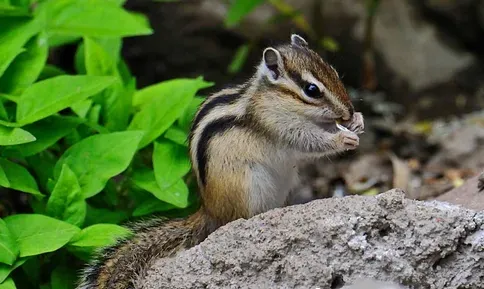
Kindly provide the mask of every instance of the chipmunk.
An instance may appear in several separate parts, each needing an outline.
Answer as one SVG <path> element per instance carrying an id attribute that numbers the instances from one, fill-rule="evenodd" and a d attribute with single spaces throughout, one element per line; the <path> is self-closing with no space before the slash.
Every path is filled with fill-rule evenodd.
<path id="1" fill-rule="evenodd" d="M 200 107 L 193 120 L 189 140 L 190 157 L 200 190 L 201 206 L 197 212 L 185 219 L 164 220 L 158 219 L 138 224 L 132 228 L 135 237 L 119 241 L 115 246 L 103 249 L 100 255 L 84 272 L 78 289 L 117 289 L 142 288 L 141 281 L 155 259 L 173 256 L 177 252 L 198 244 L 219 227 L 239 218 L 248 218 L 274 208 L 285 206 L 290 191 L 297 181 L 297 165 L 299 161 L 356 149 L 359 144 L 358 134 L 363 132 L 364 125 L 362 113 L 356 113 L 336 70 L 322 59 L 317 53 L 310 49 L 305 39 L 293 33 L 290 43 L 265 49 L 255 73 L 245 84 L 223 90 L 208 97 Z"/>

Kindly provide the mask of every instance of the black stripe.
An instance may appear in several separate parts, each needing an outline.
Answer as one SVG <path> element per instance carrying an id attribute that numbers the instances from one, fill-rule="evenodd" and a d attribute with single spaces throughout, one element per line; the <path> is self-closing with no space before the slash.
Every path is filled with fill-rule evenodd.
<path id="1" fill-rule="evenodd" d="M 303 80 L 300 74 L 292 70 L 289 70 L 287 71 L 289 76 L 300 88 L 304 88 L 307 83 L 307 82 Z"/>
<path id="2" fill-rule="evenodd" d="M 234 127 L 242 125 L 242 120 L 237 120 L 237 116 L 226 116 L 219 119 L 213 121 L 208 124 L 204 129 L 201 134 L 200 138 L 198 142 L 197 153 L 197 160 L 200 179 L 203 185 L 207 184 L 206 183 L 206 173 L 208 158 L 208 151 L 209 143 L 213 137 L 217 135 L 227 131 Z"/>
<path id="3" fill-rule="evenodd" d="M 205 116 L 212 110 L 216 107 L 235 103 L 245 92 L 247 85 L 246 85 L 240 89 L 236 92 L 231 94 L 224 95 L 216 97 L 207 102 L 200 110 L 194 119 L 193 123 L 192 124 L 192 131 L 194 131 Z"/>

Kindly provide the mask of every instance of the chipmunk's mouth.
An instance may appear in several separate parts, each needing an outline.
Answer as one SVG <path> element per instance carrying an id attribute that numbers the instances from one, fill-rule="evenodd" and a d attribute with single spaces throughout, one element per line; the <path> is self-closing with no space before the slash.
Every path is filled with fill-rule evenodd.
<path id="1" fill-rule="evenodd" d="M 329 120 L 325 120 L 317 122 L 316 124 L 324 130 L 333 133 L 335 133 L 339 131 L 336 120 L 331 120 L 327 119 Z"/>
<path id="2" fill-rule="evenodd" d="M 340 124 L 340 119 L 325 119 L 325 120 L 318 122 L 317 125 L 326 131 L 333 133 L 336 133 L 340 131 L 349 131 L 349 129 L 344 126 Z"/>

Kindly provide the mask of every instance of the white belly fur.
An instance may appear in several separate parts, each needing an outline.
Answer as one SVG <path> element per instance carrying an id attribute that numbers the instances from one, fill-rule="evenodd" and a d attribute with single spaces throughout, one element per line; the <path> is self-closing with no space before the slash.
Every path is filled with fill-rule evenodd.
<path id="1" fill-rule="evenodd" d="M 271 209 L 284 206 L 291 190 L 297 184 L 298 174 L 295 158 L 285 151 L 274 155 L 269 162 L 263 164 L 259 163 L 251 165 L 251 173 L 250 177 L 251 188 L 249 196 L 249 207 L 251 215 L 256 215 Z"/>

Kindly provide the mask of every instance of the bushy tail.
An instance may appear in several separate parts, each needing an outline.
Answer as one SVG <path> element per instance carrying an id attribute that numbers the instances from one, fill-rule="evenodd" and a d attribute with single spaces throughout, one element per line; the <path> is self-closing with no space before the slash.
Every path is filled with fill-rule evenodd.
<path id="1" fill-rule="evenodd" d="M 167 219 L 156 219 L 136 224 L 131 228 L 135 234 L 129 239 L 120 240 L 116 245 L 103 249 L 91 264 L 83 272 L 78 289 L 135 289 L 136 280 L 144 277 L 147 270 L 156 259 L 171 256 L 181 250 L 192 247 L 203 240 L 206 236 L 206 230 L 208 223 L 207 217 L 201 209 L 187 219 L 165 220 Z"/>

